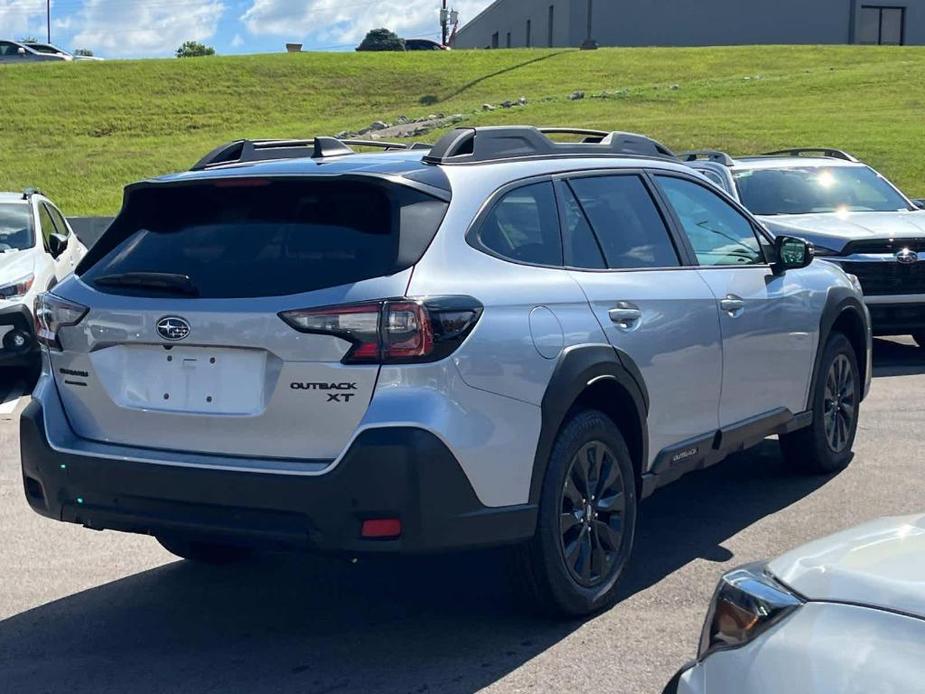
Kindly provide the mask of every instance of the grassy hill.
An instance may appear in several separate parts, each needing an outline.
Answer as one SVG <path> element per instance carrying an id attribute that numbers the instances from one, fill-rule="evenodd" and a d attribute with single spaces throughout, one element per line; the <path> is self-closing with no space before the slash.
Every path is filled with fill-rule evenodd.
<path id="1" fill-rule="evenodd" d="M 58 201 L 68 214 L 109 214 L 119 209 L 122 186 L 133 180 L 187 167 L 220 142 L 242 137 L 303 137 L 365 127 L 373 120 L 464 113 L 467 124 L 525 123 L 630 130 L 652 135 L 673 148 L 720 147 L 733 153 L 761 151 L 787 145 L 823 145 L 843 147 L 870 161 L 914 196 L 925 196 L 925 48 L 853 47 L 731 47 L 686 49 L 512 50 L 393 54 L 298 54 L 0 67 L 0 190 L 39 186 Z M 528 106 L 482 113 L 481 105 L 526 97 Z M 581 101 L 567 98 L 576 89 L 587 93 Z"/>

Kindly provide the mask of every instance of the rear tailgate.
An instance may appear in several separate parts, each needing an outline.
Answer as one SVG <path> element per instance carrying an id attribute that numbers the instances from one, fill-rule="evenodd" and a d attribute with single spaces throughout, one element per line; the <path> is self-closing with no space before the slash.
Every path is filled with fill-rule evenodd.
<path id="1" fill-rule="evenodd" d="M 349 305 L 404 295 L 415 263 L 437 229 L 447 204 L 396 184 L 308 180 L 262 181 L 243 187 L 215 183 L 145 187 L 128 198 L 125 209 L 79 270 L 80 277 L 61 284 L 54 293 L 91 309 L 78 325 L 59 330 L 60 350 L 51 350 L 50 361 L 68 419 L 78 436 L 97 441 L 166 450 L 268 458 L 329 459 L 336 457 L 350 441 L 369 404 L 380 368 L 374 363 L 343 363 L 355 345 L 349 335 L 298 331 L 278 314 L 299 309 Z M 153 275 L 186 277 L 191 291 L 145 283 Z"/>

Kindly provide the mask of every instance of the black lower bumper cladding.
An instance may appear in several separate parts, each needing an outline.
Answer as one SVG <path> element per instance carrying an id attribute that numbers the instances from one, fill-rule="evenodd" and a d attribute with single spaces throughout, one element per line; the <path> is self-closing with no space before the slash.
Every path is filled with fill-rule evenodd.
<path id="1" fill-rule="evenodd" d="M 47 517 L 95 528 L 150 534 L 181 534 L 209 540 L 248 545 L 293 547 L 326 552 L 373 553 L 416 553 L 513 543 L 531 537 L 536 526 L 536 508 L 529 505 L 489 508 L 482 505 L 454 456 L 435 435 L 417 428 L 388 428 L 367 430 L 358 436 L 342 461 L 330 472 L 317 476 L 306 476 L 204 469 L 60 453 L 51 448 L 46 438 L 41 403 L 33 400 L 23 412 L 20 424 L 22 469 L 27 500 L 35 511 Z M 395 539 L 362 539 L 361 528 L 364 519 L 400 518 L 402 535 Z"/>
<path id="2" fill-rule="evenodd" d="M 925 331 L 925 301 L 921 304 L 869 304 L 873 333 L 878 336 L 899 335 Z"/>

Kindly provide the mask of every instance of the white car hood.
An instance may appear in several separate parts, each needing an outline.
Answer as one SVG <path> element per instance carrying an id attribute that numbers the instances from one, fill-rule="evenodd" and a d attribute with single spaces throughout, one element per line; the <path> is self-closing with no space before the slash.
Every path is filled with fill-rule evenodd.
<path id="1" fill-rule="evenodd" d="M 22 251 L 13 251 L 4 253 L 0 253 L 0 286 L 2 286 L 21 279 L 33 272 L 35 263 L 34 253 L 29 250 Z"/>
<path id="2" fill-rule="evenodd" d="M 825 235 L 847 240 L 853 240 L 877 238 L 917 238 L 925 237 L 925 211 L 917 211 L 827 213 L 821 214 L 761 216 L 758 218 L 772 228 L 785 227 L 795 232 L 804 231 L 815 235 Z"/>
<path id="3" fill-rule="evenodd" d="M 925 617 L 925 514 L 905 517 L 879 519 L 807 544 L 785 554 L 770 563 L 768 568 L 775 577 L 809 600 L 853 603 Z"/>

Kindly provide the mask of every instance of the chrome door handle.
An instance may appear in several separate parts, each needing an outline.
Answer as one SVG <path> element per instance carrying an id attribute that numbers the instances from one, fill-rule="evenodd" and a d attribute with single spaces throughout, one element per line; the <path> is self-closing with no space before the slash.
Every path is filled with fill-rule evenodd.
<path id="1" fill-rule="evenodd" d="M 641 310 L 637 307 L 626 302 L 619 302 L 616 307 L 609 310 L 608 314 L 611 321 L 619 328 L 625 330 L 630 330 L 636 328 L 641 320 L 642 316 Z"/>
<path id="2" fill-rule="evenodd" d="M 732 317 L 737 317 L 744 310 L 745 306 L 744 300 L 737 296 L 733 295 L 729 295 L 720 301 L 720 309 Z"/>

